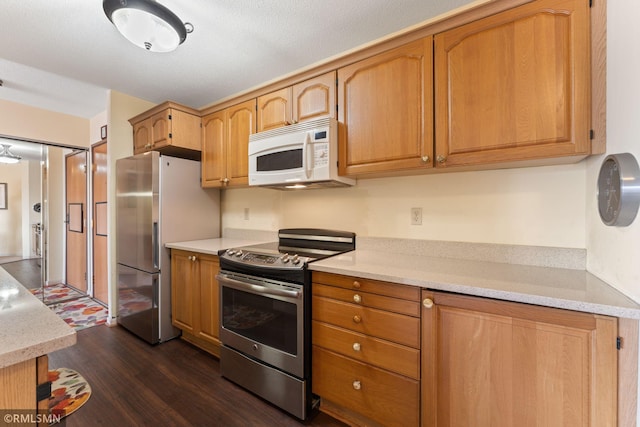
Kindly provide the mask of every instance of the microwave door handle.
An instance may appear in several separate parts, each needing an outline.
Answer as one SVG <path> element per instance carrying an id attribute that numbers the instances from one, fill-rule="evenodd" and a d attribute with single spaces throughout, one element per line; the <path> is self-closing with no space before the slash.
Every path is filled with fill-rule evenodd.
<path id="1" fill-rule="evenodd" d="M 312 160 L 313 162 L 313 154 L 310 150 L 310 142 L 311 144 L 310 136 L 310 132 L 306 132 L 304 141 L 303 146 L 303 157 L 305 173 L 307 179 L 311 178 L 312 171 L 313 167 Z M 311 154 L 311 160 L 308 158 Z"/>

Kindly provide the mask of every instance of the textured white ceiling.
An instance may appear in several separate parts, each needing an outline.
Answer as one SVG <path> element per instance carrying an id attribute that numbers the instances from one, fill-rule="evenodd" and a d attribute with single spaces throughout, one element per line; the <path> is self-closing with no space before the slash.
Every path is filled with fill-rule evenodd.
<path id="1" fill-rule="evenodd" d="M 472 1 L 468 0 L 160 0 L 184 21 L 192 23 L 196 29 L 176 51 L 169 53 L 151 53 L 132 45 L 122 37 L 104 15 L 101 0 L 0 0 L 0 79 L 5 83 L 0 89 L 0 98 L 82 117 L 90 118 L 106 109 L 107 90 L 112 89 L 156 103 L 172 100 L 197 109 L 231 95 L 421 22 Z"/>

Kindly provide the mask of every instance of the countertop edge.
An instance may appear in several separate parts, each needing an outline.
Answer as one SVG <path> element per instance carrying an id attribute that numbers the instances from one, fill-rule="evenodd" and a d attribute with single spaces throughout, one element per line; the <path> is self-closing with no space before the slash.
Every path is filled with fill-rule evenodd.
<path id="1" fill-rule="evenodd" d="M 335 274 L 360 277 L 367 279 L 385 281 L 405 285 L 415 286 L 430 290 L 450 292 L 460 294 L 535 305 L 617 317 L 640 320 L 640 308 L 634 308 L 588 302 L 563 298 L 559 298 L 520 292 L 516 290 L 510 291 L 498 290 L 480 286 L 474 286 L 452 283 L 446 283 L 425 279 L 418 279 L 377 273 L 372 273 L 353 268 L 310 263 L 310 270 Z"/>
<path id="2" fill-rule="evenodd" d="M 24 348 L 17 349 L 9 353 L 3 354 L 0 358 L 0 369 L 28 360 L 30 360 L 76 344 L 77 340 L 77 334 L 75 330 L 71 329 L 71 334 L 56 337 L 49 340 L 34 344 Z"/>

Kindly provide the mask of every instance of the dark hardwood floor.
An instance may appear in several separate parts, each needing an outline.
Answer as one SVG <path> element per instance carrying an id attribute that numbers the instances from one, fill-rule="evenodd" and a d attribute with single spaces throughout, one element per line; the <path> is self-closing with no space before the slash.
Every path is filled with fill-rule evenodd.
<path id="1" fill-rule="evenodd" d="M 92 395 L 86 404 L 65 419 L 67 427 L 104 426 L 233 426 L 346 426 L 322 412 L 305 424 L 220 376 L 218 359 L 179 339 L 152 346 L 119 327 L 98 326 L 77 332 L 77 345 L 49 354 L 49 369 L 64 367 L 74 369 L 86 378 L 92 389 Z"/>

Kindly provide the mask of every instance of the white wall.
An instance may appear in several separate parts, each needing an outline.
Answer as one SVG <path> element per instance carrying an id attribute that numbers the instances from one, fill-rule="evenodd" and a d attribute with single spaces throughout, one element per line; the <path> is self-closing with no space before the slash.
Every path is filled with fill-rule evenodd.
<path id="1" fill-rule="evenodd" d="M 289 227 L 312 227 L 335 228 L 357 232 L 360 236 L 387 237 L 578 248 L 585 248 L 585 161 L 577 164 L 559 166 L 471 172 L 445 173 L 421 176 L 360 180 L 355 187 L 287 192 L 268 189 L 227 190 L 223 192 L 223 228 L 240 228 L 270 230 Z M 421 207 L 423 211 L 422 225 L 410 225 L 410 211 L 411 207 Z M 245 208 L 249 208 L 249 219 L 245 221 Z"/>
<path id="2" fill-rule="evenodd" d="M 14 164 L 0 164 L 0 183 L 7 183 L 7 209 L 0 210 L 0 256 L 22 256 L 22 251 L 23 237 L 21 232 L 23 208 L 22 198 L 24 175 L 23 170 L 25 166 L 25 162 L 21 162 Z"/>
<path id="3" fill-rule="evenodd" d="M 610 0 L 608 4 L 607 41 L 607 154 L 629 152 L 640 160 L 640 49 L 635 44 L 640 38 L 640 3 L 636 0 Z M 587 173 L 587 238 L 588 270 L 636 300 L 640 302 L 640 230 L 640 217 L 628 227 L 608 227 L 602 224 L 598 215 L 596 199 L 596 185 L 598 173 L 604 156 L 589 159 Z"/>

